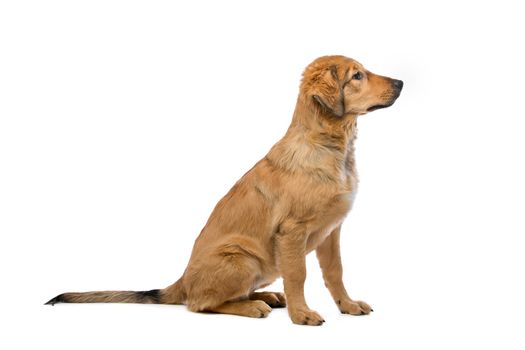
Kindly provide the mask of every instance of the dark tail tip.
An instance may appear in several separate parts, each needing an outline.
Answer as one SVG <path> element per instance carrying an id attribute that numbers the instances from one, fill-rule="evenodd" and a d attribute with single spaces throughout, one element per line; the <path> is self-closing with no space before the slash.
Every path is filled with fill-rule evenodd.
<path id="1" fill-rule="evenodd" d="M 140 296 L 144 299 L 147 300 L 152 303 L 157 303 L 157 304 L 161 302 L 161 298 L 160 291 L 159 289 L 152 289 L 154 290 L 144 291 L 140 291 L 135 293 Z"/>
<path id="2" fill-rule="evenodd" d="M 64 297 L 64 294 L 60 294 L 50 300 L 43 305 L 50 305 L 54 306 L 54 304 L 63 302 L 67 302 L 66 301 Z"/>

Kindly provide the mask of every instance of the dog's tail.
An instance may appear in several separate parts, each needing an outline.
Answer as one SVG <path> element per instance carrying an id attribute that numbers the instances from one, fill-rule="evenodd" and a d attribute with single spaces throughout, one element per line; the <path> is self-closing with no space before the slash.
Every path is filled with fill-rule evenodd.
<path id="1" fill-rule="evenodd" d="M 129 303 L 152 304 L 183 304 L 186 299 L 186 293 L 183 286 L 182 277 L 172 285 L 164 289 L 157 289 L 146 291 L 100 291 L 76 293 L 64 293 L 57 296 L 48 301 L 45 305 L 53 305 L 57 303 Z"/>

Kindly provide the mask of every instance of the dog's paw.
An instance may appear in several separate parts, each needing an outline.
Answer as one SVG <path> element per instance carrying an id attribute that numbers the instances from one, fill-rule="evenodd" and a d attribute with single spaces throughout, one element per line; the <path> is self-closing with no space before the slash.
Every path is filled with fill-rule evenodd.
<path id="1" fill-rule="evenodd" d="M 337 302 L 339 309 L 343 314 L 360 315 L 366 315 L 370 313 L 370 312 L 374 310 L 366 303 L 362 301 L 342 300 L 337 301 Z"/>
<path id="2" fill-rule="evenodd" d="M 322 325 L 325 321 L 318 313 L 312 310 L 306 309 L 298 309 L 289 311 L 290 317 L 293 323 L 301 325 L 312 325 L 317 326 Z"/>
<path id="3" fill-rule="evenodd" d="M 251 302 L 243 304 L 243 308 L 239 314 L 244 316 L 256 318 L 264 318 L 268 316 L 268 315 L 272 310 L 272 308 L 264 302 L 262 301 L 256 300 Z"/>
<path id="4" fill-rule="evenodd" d="M 277 292 L 273 292 L 275 298 L 276 296 L 277 300 L 269 306 L 276 308 L 281 308 L 286 307 L 287 303 L 286 302 L 286 298 L 284 294 L 284 293 Z"/>
<path id="5" fill-rule="evenodd" d="M 252 293 L 249 297 L 250 300 L 261 300 L 263 301 L 271 307 L 274 308 L 281 308 L 286 307 L 286 299 L 284 294 L 283 293 L 275 292 L 254 292 L 256 293 Z"/>

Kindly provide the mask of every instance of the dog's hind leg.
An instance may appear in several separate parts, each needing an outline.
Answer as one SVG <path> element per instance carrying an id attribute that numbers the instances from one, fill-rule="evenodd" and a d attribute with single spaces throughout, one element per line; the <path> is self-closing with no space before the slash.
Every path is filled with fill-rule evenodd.
<path id="1" fill-rule="evenodd" d="M 250 295 L 256 287 L 261 278 L 262 273 L 260 260 L 256 255 L 237 244 L 225 244 L 216 248 L 208 254 L 195 258 L 189 265 L 184 275 L 184 284 L 187 295 L 186 303 L 189 311 L 200 312 L 198 311 L 225 313 L 253 317 L 264 317 L 272 310 L 263 300 L 249 300 Z"/>

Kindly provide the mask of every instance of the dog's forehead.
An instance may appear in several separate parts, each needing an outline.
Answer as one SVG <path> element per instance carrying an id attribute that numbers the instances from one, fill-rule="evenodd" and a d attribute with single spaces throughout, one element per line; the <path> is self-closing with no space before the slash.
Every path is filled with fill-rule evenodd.
<path id="1" fill-rule="evenodd" d="M 311 74 L 315 75 L 316 74 L 333 71 L 334 67 L 338 75 L 342 74 L 346 75 L 355 73 L 357 71 L 361 71 L 365 70 L 362 64 L 355 60 L 349 57 L 343 56 L 322 56 L 313 61 L 309 66 L 305 69 L 304 76 L 307 77 Z"/>
<path id="2" fill-rule="evenodd" d="M 364 69 L 363 65 L 358 62 L 357 61 L 352 59 L 348 59 L 346 63 L 345 61 L 345 67 L 346 65 L 347 69 L 352 70 L 350 71 L 363 70 Z"/>

